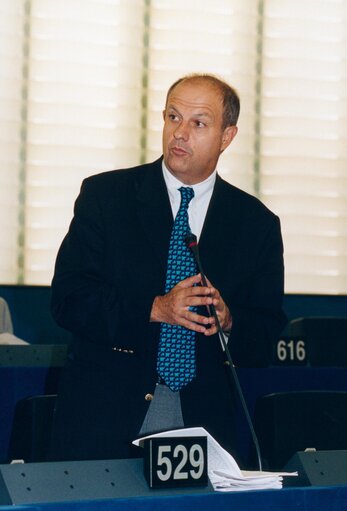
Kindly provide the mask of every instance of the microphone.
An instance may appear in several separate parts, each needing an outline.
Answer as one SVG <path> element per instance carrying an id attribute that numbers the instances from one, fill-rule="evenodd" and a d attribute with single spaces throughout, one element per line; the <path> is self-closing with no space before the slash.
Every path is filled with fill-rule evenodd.
<path id="1" fill-rule="evenodd" d="M 248 425 L 256 451 L 259 466 L 259 470 L 262 471 L 262 465 L 261 454 L 259 444 L 244 396 L 235 367 L 232 360 L 228 346 L 225 340 L 224 333 L 221 327 L 216 311 L 215 306 L 212 304 L 207 307 L 208 313 L 214 317 L 216 323 L 218 335 L 225 354 L 227 359 L 227 365 L 229 366 L 237 391 Z M 206 277 L 202 267 L 196 235 L 192 233 L 188 233 L 185 238 L 186 247 L 191 250 L 197 265 L 200 274 L 202 282 L 205 287 L 208 287 Z"/>
<path id="2" fill-rule="evenodd" d="M 205 287 L 207 287 L 207 283 L 200 259 L 198 246 L 197 239 L 196 235 L 192 233 L 188 233 L 185 238 L 185 242 L 188 248 L 192 252 L 198 268 L 202 278 L 202 281 Z"/>

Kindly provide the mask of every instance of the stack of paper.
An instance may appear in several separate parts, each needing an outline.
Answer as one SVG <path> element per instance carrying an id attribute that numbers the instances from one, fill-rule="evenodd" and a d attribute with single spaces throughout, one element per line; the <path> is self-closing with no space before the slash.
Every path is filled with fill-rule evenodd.
<path id="1" fill-rule="evenodd" d="M 0 345 L 28 345 L 29 343 L 8 332 L 5 332 L 0 334 Z"/>
<path id="2" fill-rule="evenodd" d="M 208 460 L 208 472 L 210 480 L 215 490 L 220 491 L 233 491 L 263 489 L 280 489 L 283 485 L 283 476 L 294 476 L 298 473 L 280 473 L 253 471 L 242 471 L 233 457 L 224 449 L 220 445 L 204 428 L 200 427 L 194 428 L 186 428 L 163 432 L 151 435 L 135 440 L 133 443 L 138 446 L 143 446 L 144 440 L 148 438 L 165 437 L 184 437 L 207 436 Z"/>

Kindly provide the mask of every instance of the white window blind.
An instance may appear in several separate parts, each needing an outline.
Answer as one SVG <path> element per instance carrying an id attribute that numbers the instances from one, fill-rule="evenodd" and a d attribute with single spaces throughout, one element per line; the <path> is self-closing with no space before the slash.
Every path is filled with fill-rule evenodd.
<path id="1" fill-rule="evenodd" d="M 264 3 L 261 115 L 260 197 L 281 217 L 284 232 L 287 292 L 301 292 L 339 294 L 347 293 L 347 1 L 330 0 L 268 0 Z"/>
<path id="2" fill-rule="evenodd" d="M 237 186 L 257 195 L 281 217 L 285 244 L 286 292 L 347 294 L 347 97 L 347 3 L 343 0 L 175 0 L 2 0 L 0 4 L 0 204 L 2 212 L 0 219 L 0 282 L 7 283 L 50 284 L 57 250 L 71 218 L 73 203 L 83 178 L 93 173 L 152 160 L 161 154 L 162 113 L 167 87 L 181 75 L 193 72 L 213 72 L 233 84 L 241 95 L 241 112 L 238 136 L 222 157 L 219 166 L 221 175 Z"/>
<path id="3" fill-rule="evenodd" d="M 23 5 L 21 1 L 9 0 L 3 0 L 0 4 L 0 32 L 1 36 L 0 53 L 0 209 L 0 282 L 15 282 L 18 274 L 18 260 L 20 256 L 21 220 L 21 209 L 23 205 L 23 197 L 21 186 L 22 171 L 20 158 L 22 121 L 21 123 L 23 66 Z"/>
<path id="4" fill-rule="evenodd" d="M 72 207 L 83 178 L 92 173 L 138 163 L 140 155 L 141 125 L 143 10 L 143 1 L 120 2 L 82 0 L 61 0 L 57 1 L 32 0 L 30 16 L 30 67 L 28 87 L 28 133 L 26 177 L 26 189 L 25 282 L 48 283 L 52 276 L 52 269 L 58 246 L 67 229 L 72 212 Z"/>
<path id="5" fill-rule="evenodd" d="M 255 98 L 257 49 L 257 26 L 258 20 L 257 3 L 252 0 L 238 0 L 202 2 L 198 0 L 152 0 L 150 12 L 149 67 L 147 153 L 149 159 L 155 158 L 161 150 L 162 113 L 167 90 L 174 81 L 181 76 L 195 72 L 208 72 L 216 74 L 232 84 L 240 92 L 242 105 L 239 125 L 239 133 L 229 150 L 222 155 L 218 166 L 221 176 L 252 193 L 254 188 Z"/>

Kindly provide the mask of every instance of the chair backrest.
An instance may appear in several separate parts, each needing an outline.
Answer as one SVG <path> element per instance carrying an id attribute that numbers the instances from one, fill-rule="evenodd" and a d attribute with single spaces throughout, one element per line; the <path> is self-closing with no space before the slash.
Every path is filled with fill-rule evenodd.
<path id="1" fill-rule="evenodd" d="M 56 400 L 56 395 L 40 395 L 23 399 L 17 402 L 15 410 L 12 431 L 9 445 L 8 458 L 9 462 L 15 459 L 23 460 L 26 462 L 42 462 L 48 460 L 48 451 L 50 442 L 52 423 Z"/>
<path id="2" fill-rule="evenodd" d="M 271 470 L 281 470 L 292 456 L 298 451 L 302 451 L 308 448 L 314 448 L 318 450 L 334 450 L 347 449 L 347 392 L 339 391 L 303 391 L 299 392 L 287 392 L 270 394 L 259 398 L 256 404 L 254 418 L 254 424 L 265 466 Z"/>
<path id="3" fill-rule="evenodd" d="M 13 334 L 13 329 L 12 320 L 9 308 L 7 303 L 1 296 L 0 299 L 0 334 L 6 332 Z"/>

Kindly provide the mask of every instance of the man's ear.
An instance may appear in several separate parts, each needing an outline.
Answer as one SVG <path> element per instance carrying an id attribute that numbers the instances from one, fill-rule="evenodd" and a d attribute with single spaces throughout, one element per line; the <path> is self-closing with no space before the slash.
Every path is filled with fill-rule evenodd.
<path id="1" fill-rule="evenodd" d="M 235 137 L 238 131 L 238 127 L 236 126 L 228 126 L 224 129 L 222 137 L 221 152 L 222 152 L 227 148 Z"/>

